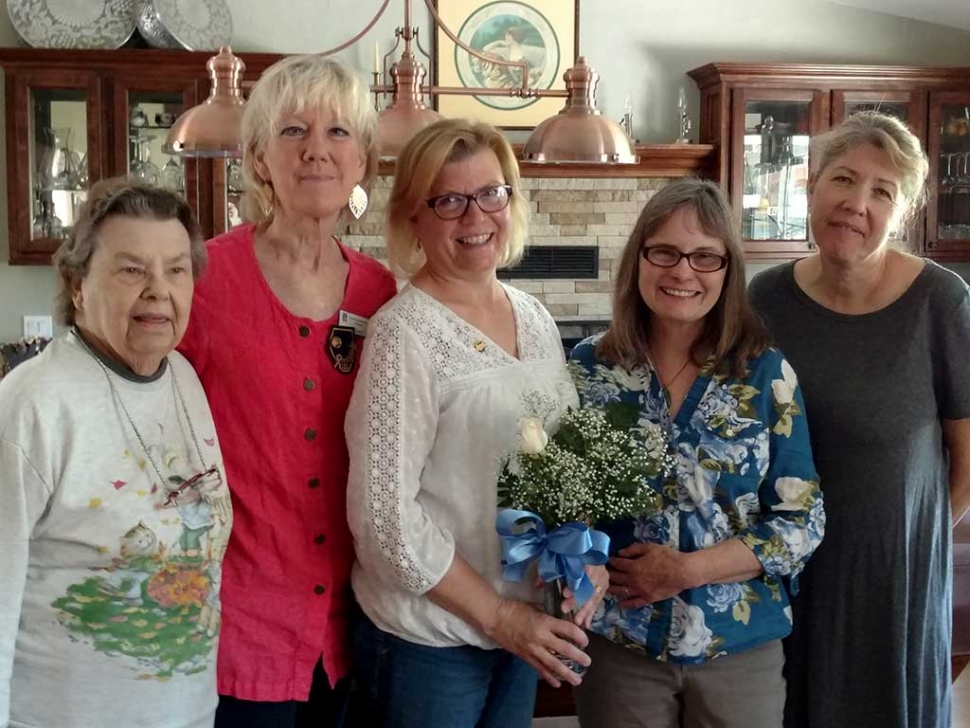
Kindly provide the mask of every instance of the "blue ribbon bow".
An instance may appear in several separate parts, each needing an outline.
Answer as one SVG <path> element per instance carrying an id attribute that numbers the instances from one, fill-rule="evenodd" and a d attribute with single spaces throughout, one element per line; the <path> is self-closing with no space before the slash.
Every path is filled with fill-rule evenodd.
<path id="1" fill-rule="evenodd" d="M 605 533 L 591 529 L 581 522 L 568 522 L 548 533 L 541 517 L 529 511 L 512 509 L 502 509 L 497 516 L 496 528 L 501 538 L 503 558 L 503 578 L 510 581 L 521 581 L 524 577 L 529 563 L 539 558 L 538 571 L 541 580 L 548 582 L 563 578 L 567 587 L 572 591 L 578 605 L 582 605 L 594 594 L 594 587 L 585 570 L 585 565 L 602 565 L 608 561 L 609 538 Z M 533 527 L 522 528 L 522 522 L 531 522 Z"/>

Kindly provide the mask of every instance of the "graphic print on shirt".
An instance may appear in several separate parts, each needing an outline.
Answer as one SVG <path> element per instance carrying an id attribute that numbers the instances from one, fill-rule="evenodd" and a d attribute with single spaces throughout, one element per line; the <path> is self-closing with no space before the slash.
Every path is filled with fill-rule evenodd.
<path id="1" fill-rule="evenodd" d="M 84 580 L 69 586 L 64 595 L 52 602 L 60 621 L 75 641 L 87 643 L 95 650 L 113 658 L 128 658 L 139 679 L 164 679 L 206 671 L 215 658 L 213 647 L 219 626 L 219 594 L 222 560 L 228 541 L 231 524 L 231 503 L 227 488 L 217 468 L 193 478 L 197 473 L 186 457 L 186 443 L 179 447 L 169 444 L 151 445 L 151 459 L 158 463 L 166 482 L 158 483 L 151 465 L 143 460 L 134 461 L 127 450 L 123 458 L 141 474 L 106 481 L 105 498 L 91 498 L 91 508 L 117 508 L 131 511 L 136 521 L 126 532 L 117 535 L 115 545 L 99 547 L 98 551 L 111 555 L 109 563 Z M 145 487 L 136 490 L 131 481 L 141 480 Z"/>

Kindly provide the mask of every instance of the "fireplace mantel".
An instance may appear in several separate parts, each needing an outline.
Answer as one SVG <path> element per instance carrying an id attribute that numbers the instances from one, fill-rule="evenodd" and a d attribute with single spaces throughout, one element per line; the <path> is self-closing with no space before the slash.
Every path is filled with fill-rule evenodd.
<path id="1" fill-rule="evenodd" d="M 520 161 L 519 166 L 522 177 L 543 178 L 672 178 L 690 175 L 709 177 L 716 161 L 715 146 L 696 144 L 654 144 L 636 146 L 636 152 L 640 158 L 639 164 L 544 163 Z M 380 175 L 394 175 L 394 159 L 381 160 L 379 171 Z M 517 155 L 521 153 L 521 145 L 515 144 L 514 148 Z"/>

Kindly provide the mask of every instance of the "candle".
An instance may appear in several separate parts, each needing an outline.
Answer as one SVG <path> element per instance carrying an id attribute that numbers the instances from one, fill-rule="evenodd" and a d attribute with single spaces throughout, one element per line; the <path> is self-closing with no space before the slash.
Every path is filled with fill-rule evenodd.
<path id="1" fill-rule="evenodd" d="M 379 43 L 375 41 L 374 50 L 374 72 L 379 74 L 381 71 L 380 57 L 379 48 Z"/>

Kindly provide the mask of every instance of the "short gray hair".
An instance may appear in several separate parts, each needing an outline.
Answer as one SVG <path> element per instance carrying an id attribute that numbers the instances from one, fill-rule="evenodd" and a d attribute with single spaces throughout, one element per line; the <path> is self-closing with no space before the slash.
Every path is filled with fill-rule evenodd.
<path id="1" fill-rule="evenodd" d="M 876 111 L 862 111 L 852 115 L 836 127 L 812 140 L 812 149 L 818 161 L 816 175 L 820 175 L 834 160 L 859 145 L 869 144 L 885 152 L 900 176 L 900 193 L 906 200 L 900 219 L 907 219 L 919 212 L 926 200 L 926 183 L 929 167 L 928 160 L 918 138 L 903 122 L 892 116 Z"/>
<path id="2" fill-rule="evenodd" d="M 377 174 L 378 153 L 377 116 L 368 90 L 352 68 L 338 59 L 316 55 L 293 55 L 276 62 L 263 73 L 252 89 L 244 111 L 242 126 L 243 158 L 242 169 L 246 191 L 241 202 L 241 211 L 244 219 L 261 224 L 269 223 L 272 218 L 274 192 L 271 185 L 257 175 L 253 156 L 264 149 L 270 138 L 277 133 L 282 113 L 300 113 L 306 109 L 326 108 L 341 117 L 348 125 L 359 143 L 365 159 L 365 172 L 361 185 L 366 191 Z"/>
<path id="3" fill-rule="evenodd" d="M 204 240 L 193 212 L 185 200 L 172 191 L 122 178 L 101 180 L 92 187 L 68 237 L 57 250 L 52 259 L 59 281 L 55 299 L 55 313 L 59 322 L 67 326 L 74 326 L 76 313 L 72 292 L 73 284 L 87 275 L 93 255 L 97 246 L 99 229 L 108 218 L 119 216 L 158 221 L 178 220 L 187 231 L 190 241 L 190 251 L 193 279 L 198 279 L 206 266 L 207 258 Z"/>

